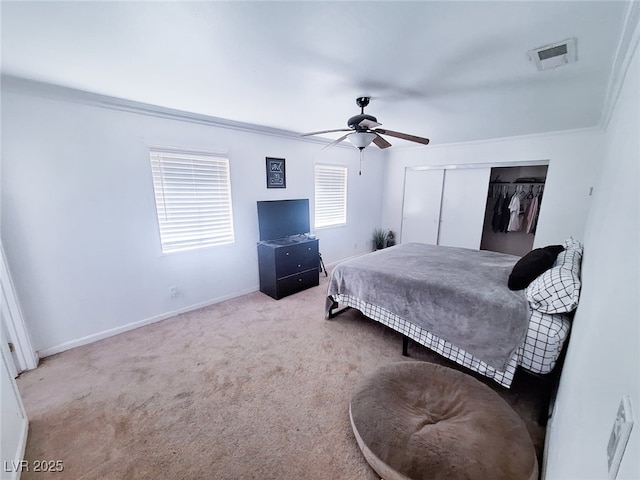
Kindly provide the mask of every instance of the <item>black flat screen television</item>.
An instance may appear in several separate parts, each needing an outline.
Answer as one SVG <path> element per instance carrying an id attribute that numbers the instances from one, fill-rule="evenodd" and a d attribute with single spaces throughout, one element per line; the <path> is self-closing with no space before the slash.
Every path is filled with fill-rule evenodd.
<path id="1" fill-rule="evenodd" d="M 310 232 L 309 199 L 290 199 L 288 200 L 260 201 L 257 202 L 260 241 L 268 241 L 296 235 L 306 234 Z"/>

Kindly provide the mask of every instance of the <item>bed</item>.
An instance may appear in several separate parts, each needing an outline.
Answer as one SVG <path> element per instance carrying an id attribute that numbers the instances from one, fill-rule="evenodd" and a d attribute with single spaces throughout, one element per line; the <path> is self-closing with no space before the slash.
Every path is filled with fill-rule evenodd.
<path id="1" fill-rule="evenodd" d="M 570 331 L 572 312 L 576 309 L 580 287 L 579 272 L 583 246 L 571 238 L 563 244 L 564 249 L 555 259 L 553 265 L 538 276 L 523 290 L 510 290 L 507 286 L 508 279 L 520 257 L 487 251 L 412 243 L 394 246 L 342 262 L 332 270 L 327 289 L 326 318 L 332 318 L 345 308 L 355 308 L 368 317 L 401 333 L 405 340 L 403 351 L 406 355 L 406 338 L 410 339 L 461 365 L 492 379 L 506 388 L 510 388 L 517 368 L 521 367 L 530 372 L 543 375 L 551 372 L 559 360 Z"/>

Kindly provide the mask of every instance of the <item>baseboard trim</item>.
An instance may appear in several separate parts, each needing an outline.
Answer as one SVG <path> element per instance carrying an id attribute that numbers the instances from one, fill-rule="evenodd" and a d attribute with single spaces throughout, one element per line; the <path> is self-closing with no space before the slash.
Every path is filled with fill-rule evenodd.
<path id="1" fill-rule="evenodd" d="M 49 356 L 74 348 L 90 344 L 103 339 L 123 333 L 173 317 L 212 305 L 248 294 L 259 291 L 259 286 L 229 295 L 209 300 L 195 304 L 172 311 L 167 312 L 138 321 L 99 332 L 77 339 L 43 349 L 38 351 L 39 358 L 43 358 Z"/>

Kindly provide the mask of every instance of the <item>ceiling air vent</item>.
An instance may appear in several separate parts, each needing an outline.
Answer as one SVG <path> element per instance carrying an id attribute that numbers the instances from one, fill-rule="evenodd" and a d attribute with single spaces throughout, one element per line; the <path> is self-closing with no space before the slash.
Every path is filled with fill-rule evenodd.
<path id="1" fill-rule="evenodd" d="M 577 58 L 576 49 L 576 42 L 575 38 L 571 38 L 553 44 L 544 46 L 527 52 L 530 60 L 534 62 L 540 71 L 554 68 L 575 62 Z"/>

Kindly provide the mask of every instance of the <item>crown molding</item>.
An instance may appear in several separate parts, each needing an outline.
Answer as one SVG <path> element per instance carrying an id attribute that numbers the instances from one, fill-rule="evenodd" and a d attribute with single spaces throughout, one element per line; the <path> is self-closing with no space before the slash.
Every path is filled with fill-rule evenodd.
<path id="1" fill-rule="evenodd" d="M 332 140 L 320 137 L 303 137 L 297 132 L 254 124 L 242 122 L 191 112 L 109 96 L 26 78 L 2 73 L 0 80 L 4 91 L 38 96 L 55 100 L 60 100 L 79 104 L 172 120 L 198 124 L 258 134 L 323 145 L 329 144 Z"/>
<path id="2" fill-rule="evenodd" d="M 640 2 L 635 0 L 628 0 L 621 33 L 612 68 L 611 74 L 609 78 L 606 95 L 600 122 L 601 128 L 605 131 L 610 121 L 615 107 L 630 64 L 637 49 L 640 38 Z"/>
<path id="3" fill-rule="evenodd" d="M 523 134 L 504 137 L 497 137 L 457 142 L 439 143 L 432 143 L 425 145 L 398 147 L 394 151 L 421 150 L 425 150 L 462 148 L 501 143 L 506 143 L 547 138 L 552 137 L 572 135 L 599 135 L 605 132 L 598 124 L 597 126 L 541 132 Z"/>

